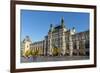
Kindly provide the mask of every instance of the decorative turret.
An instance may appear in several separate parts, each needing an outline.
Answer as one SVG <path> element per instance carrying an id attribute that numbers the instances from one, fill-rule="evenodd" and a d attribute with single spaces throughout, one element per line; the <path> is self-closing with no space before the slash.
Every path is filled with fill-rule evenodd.
<path id="1" fill-rule="evenodd" d="M 74 35 L 76 32 L 76 30 L 74 26 L 71 31 L 71 35 Z"/>
<path id="2" fill-rule="evenodd" d="M 30 45 L 32 42 L 29 36 L 26 36 L 24 40 L 23 39 L 23 43 L 24 47 L 23 45 L 24 49 L 24 54 L 30 49 Z"/>
<path id="3" fill-rule="evenodd" d="M 31 40 L 29 36 L 26 36 L 25 39 L 26 42 L 31 42 Z"/>
<path id="4" fill-rule="evenodd" d="M 64 18 L 62 16 L 61 22 L 61 26 L 64 27 L 65 27 L 64 22 Z"/>
<path id="5" fill-rule="evenodd" d="M 76 30 L 74 26 L 72 29 L 75 34 L 76 32 Z"/>

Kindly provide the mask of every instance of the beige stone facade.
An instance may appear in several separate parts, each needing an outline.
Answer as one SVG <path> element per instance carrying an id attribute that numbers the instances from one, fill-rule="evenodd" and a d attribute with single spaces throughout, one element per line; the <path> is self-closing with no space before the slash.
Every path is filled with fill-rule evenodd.
<path id="1" fill-rule="evenodd" d="M 40 57 L 41 55 L 48 56 L 54 56 L 52 55 L 60 56 L 69 55 L 67 56 L 80 55 L 89 55 L 89 30 L 83 31 L 84 32 L 79 32 L 77 33 L 75 28 L 73 27 L 72 29 L 68 29 L 67 26 L 64 25 L 64 20 L 62 17 L 60 25 L 56 26 L 53 26 L 51 23 L 50 28 L 47 35 L 45 36 L 44 40 L 36 42 L 32 42 L 26 39 L 26 40 L 23 41 L 27 43 L 24 44 L 24 48 L 25 52 L 29 49 L 33 49 L 34 51 L 36 50 L 40 51 L 39 52 Z"/>

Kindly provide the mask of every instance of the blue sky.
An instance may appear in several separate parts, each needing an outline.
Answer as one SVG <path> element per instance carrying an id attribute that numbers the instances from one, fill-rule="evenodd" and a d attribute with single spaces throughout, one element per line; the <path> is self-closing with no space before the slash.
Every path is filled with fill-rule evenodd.
<path id="1" fill-rule="evenodd" d="M 53 24 L 53 26 L 61 25 L 60 24 L 61 19 L 63 16 L 65 24 L 66 28 L 71 29 L 74 27 L 75 27 L 77 32 L 81 32 L 89 29 L 89 13 L 71 12 L 63 12 L 47 11 L 42 11 L 26 10 L 21 10 L 21 40 L 23 40 L 27 35 L 31 37 L 29 38 L 31 38 L 33 42 L 43 40 L 44 38 L 44 36 L 46 36 L 48 32 L 50 25 L 51 24 Z"/>

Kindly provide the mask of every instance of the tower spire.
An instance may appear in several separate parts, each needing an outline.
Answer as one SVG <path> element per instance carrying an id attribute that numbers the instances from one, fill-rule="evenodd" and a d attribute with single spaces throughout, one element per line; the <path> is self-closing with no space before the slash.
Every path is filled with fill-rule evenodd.
<path id="1" fill-rule="evenodd" d="M 61 22 L 61 26 L 64 27 L 65 27 L 64 22 L 64 17 L 62 17 Z"/>

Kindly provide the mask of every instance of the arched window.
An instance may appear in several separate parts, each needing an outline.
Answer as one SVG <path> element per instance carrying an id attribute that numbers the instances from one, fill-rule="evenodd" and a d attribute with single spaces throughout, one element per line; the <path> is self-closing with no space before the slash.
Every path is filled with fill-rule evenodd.
<path id="1" fill-rule="evenodd" d="M 86 40 L 85 44 L 85 48 L 88 49 L 89 47 L 89 40 Z"/>
<path id="2" fill-rule="evenodd" d="M 79 41 L 79 49 L 83 49 L 83 46 L 82 41 L 83 40 Z"/>
<path id="3" fill-rule="evenodd" d="M 76 42 L 74 42 L 73 45 L 73 49 L 77 49 Z"/>

